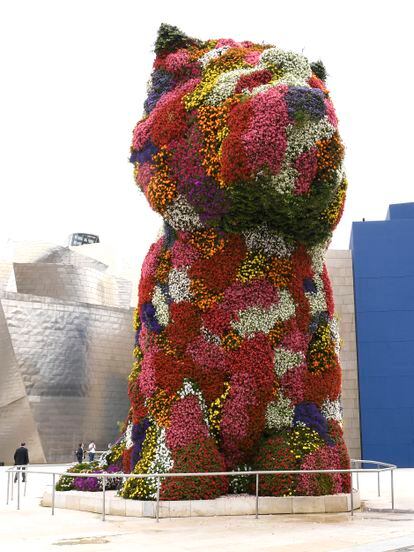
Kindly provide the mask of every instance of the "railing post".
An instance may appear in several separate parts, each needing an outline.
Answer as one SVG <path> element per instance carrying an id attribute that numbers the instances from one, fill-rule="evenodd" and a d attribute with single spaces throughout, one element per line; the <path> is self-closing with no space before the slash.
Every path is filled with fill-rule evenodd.
<path id="1" fill-rule="evenodd" d="M 20 480 L 21 472 L 18 468 L 17 471 L 17 479 L 18 487 L 17 504 L 17 510 L 20 510 Z"/>
<path id="2" fill-rule="evenodd" d="M 354 512 L 353 495 L 353 486 L 351 483 L 351 494 L 350 498 L 351 506 L 351 515 L 352 517 L 354 516 Z"/>
<path id="3" fill-rule="evenodd" d="M 157 476 L 157 482 L 156 501 L 156 521 L 159 522 L 159 511 L 160 493 L 160 478 L 161 477 Z"/>
<path id="4" fill-rule="evenodd" d="M 391 503 L 392 511 L 396 510 L 395 509 L 394 496 L 394 478 L 393 476 L 394 468 L 391 468 Z"/>
<path id="5" fill-rule="evenodd" d="M 356 472 L 356 473 L 357 489 L 360 490 L 359 481 L 359 472 Z"/>
<path id="6" fill-rule="evenodd" d="M 7 494 L 6 505 L 10 504 L 9 503 L 10 485 L 10 471 L 8 471 L 7 474 Z"/>
<path id="7" fill-rule="evenodd" d="M 52 515 L 54 515 L 55 511 L 55 473 L 53 473 L 52 476 Z"/>
<path id="8" fill-rule="evenodd" d="M 256 477 L 256 513 L 255 511 L 256 515 L 255 516 L 257 520 L 258 518 L 258 511 L 259 493 L 259 475 L 257 472 Z"/>
<path id="9" fill-rule="evenodd" d="M 380 480 L 380 475 L 379 466 L 378 468 L 377 477 L 377 481 L 378 497 L 382 496 L 381 495 Z"/>
<path id="10" fill-rule="evenodd" d="M 106 483 L 105 474 L 102 474 L 103 479 L 102 482 L 102 521 L 105 521 L 105 499 Z"/>
<path id="11" fill-rule="evenodd" d="M 14 497 L 14 477 L 16 477 L 15 469 L 13 466 L 11 473 L 11 501 L 13 501 Z"/>
<path id="12" fill-rule="evenodd" d="M 28 472 L 27 468 L 23 468 L 25 472 L 24 489 L 23 493 L 24 495 L 25 497 L 26 495 L 26 491 L 28 476 Z"/>

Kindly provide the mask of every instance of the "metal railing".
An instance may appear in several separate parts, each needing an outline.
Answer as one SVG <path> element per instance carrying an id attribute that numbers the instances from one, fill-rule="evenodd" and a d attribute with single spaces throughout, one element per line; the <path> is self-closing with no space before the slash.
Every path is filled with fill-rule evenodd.
<path id="1" fill-rule="evenodd" d="M 55 514 L 55 499 L 56 475 L 60 476 L 94 478 L 102 481 L 102 521 L 105 521 L 106 511 L 106 483 L 108 479 L 152 478 L 156 480 L 156 492 L 155 519 L 159 522 L 160 497 L 161 479 L 172 477 L 202 477 L 233 476 L 244 476 L 248 477 L 255 476 L 255 516 L 257 520 L 259 513 L 259 476 L 272 475 L 318 474 L 351 473 L 350 511 L 352 516 L 354 515 L 353 484 L 353 476 L 356 475 L 357 488 L 359 491 L 359 473 L 377 473 L 378 480 L 377 487 L 379 496 L 381 496 L 380 477 L 381 472 L 390 472 L 391 505 L 392 512 L 395 510 L 394 481 L 394 471 L 397 467 L 396 465 L 378 461 L 351 459 L 351 465 L 359 464 L 360 468 L 317 470 L 271 470 L 249 471 L 209 472 L 181 473 L 152 473 L 148 474 L 100 473 L 81 473 L 32 470 L 26 466 L 13 466 L 7 469 L 8 480 L 7 485 L 7 500 L 5 504 L 9 504 L 9 499 L 13 500 L 13 474 L 16 474 L 17 482 L 17 510 L 20 510 L 20 501 L 22 468 L 25 468 L 25 478 L 24 495 L 26 494 L 27 474 L 52 475 L 52 491 L 51 514 Z M 375 468 L 362 468 L 364 464 L 377 466 Z"/>

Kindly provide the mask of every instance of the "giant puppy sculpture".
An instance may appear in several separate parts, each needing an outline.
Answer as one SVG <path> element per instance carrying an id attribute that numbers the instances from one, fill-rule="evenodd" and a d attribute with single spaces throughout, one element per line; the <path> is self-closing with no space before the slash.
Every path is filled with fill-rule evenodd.
<path id="1" fill-rule="evenodd" d="M 165 222 L 164 234 L 151 248 L 142 267 L 136 323 L 137 337 L 134 366 L 129 383 L 131 407 L 123 464 L 136 473 L 189 472 L 260 469 L 348 468 L 350 464 L 341 429 L 339 342 L 331 288 L 323 257 L 332 233 L 342 214 L 346 185 L 342 165 L 344 148 L 339 137 L 335 112 L 325 85 L 325 71 L 321 63 L 310 64 L 305 57 L 273 46 L 223 39 L 203 42 L 186 36 L 176 28 L 162 24 L 156 43 L 156 56 L 143 118 L 134 129 L 131 155 L 136 182 L 153 209 L 161 214 Z M 339 474 L 318 476 L 303 474 L 296 476 L 262 476 L 259 493 L 273 495 L 327 494 L 349 491 L 349 476 Z M 252 491 L 249 478 L 210 477 L 162 480 L 161 497 L 167 499 L 211 498 L 232 491 Z M 156 488 L 154 479 L 129 481 L 123 488 L 123 497 L 153 498 Z"/>

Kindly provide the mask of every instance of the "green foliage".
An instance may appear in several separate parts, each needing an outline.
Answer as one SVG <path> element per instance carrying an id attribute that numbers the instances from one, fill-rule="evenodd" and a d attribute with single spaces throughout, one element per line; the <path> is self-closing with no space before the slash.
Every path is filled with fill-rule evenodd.
<path id="1" fill-rule="evenodd" d="M 263 182 L 242 183 L 231 189 L 231 211 L 223 217 L 222 223 L 226 231 L 239 233 L 243 231 L 255 228 L 258 220 L 265 222 L 270 230 L 278 231 L 289 240 L 296 240 L 309 246 L 324 242 L 331 236 L 332 226 L 329 218 L 324 216 L 324 212 L 336 196 L 338 187 L 322 180 L 314 181 L 310 193 L 301 195 L 284 194 L 276 191 L 270 192 L 263 176 Z"/>
<path id="2" fill-rule="evenodd" d="M 315 75 L 324 82 L 326 81 L 327 75 L 326 69 L 322 61 L 318 60 L 319 61 L 313 62 L 310 65 L 312 70 Z"/>
<path id="3" fill-rule="evenodd" d="M 154 50 L 156 54 L 172 52 L 178 49 L 187 47 L 190 43 L 194 43 L 196 41 L 183 33 L 178 27 L 163 23 L 162 23 L 159 28 Z"/>

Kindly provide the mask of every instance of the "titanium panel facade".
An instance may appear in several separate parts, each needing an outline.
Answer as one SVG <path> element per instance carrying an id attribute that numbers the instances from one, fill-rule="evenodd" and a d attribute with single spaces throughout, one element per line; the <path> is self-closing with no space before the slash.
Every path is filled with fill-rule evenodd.
<path id="1" fill-rule="evenodd" d="M 134 337 L 132 326 L 133 309 L 129 308 L 132 284 L 125 279 L 106 273 L 106 265 L 65 248 L 55 247 L 51 249 L 35 244 L 32 252 L 25 247 L 17 248 L 21 262 L 31 258 L 34 262 L 13 263 L 17 292 L 10 292 L 10 276 L 3 278 L 0 293 L 0 420 L 0 460 L 10 464 L 15 448 L 24 440 L 28 445 L 31 462 L 65 462 L 73 460 L 73 452 L 79 442 L 93 441 L 102 449 L 117 436 L 117 421 L 124 420 L 128 412 L 127 379 L 131 366 Z M 10 263 L 1 263 L 7 270 Z"/>

